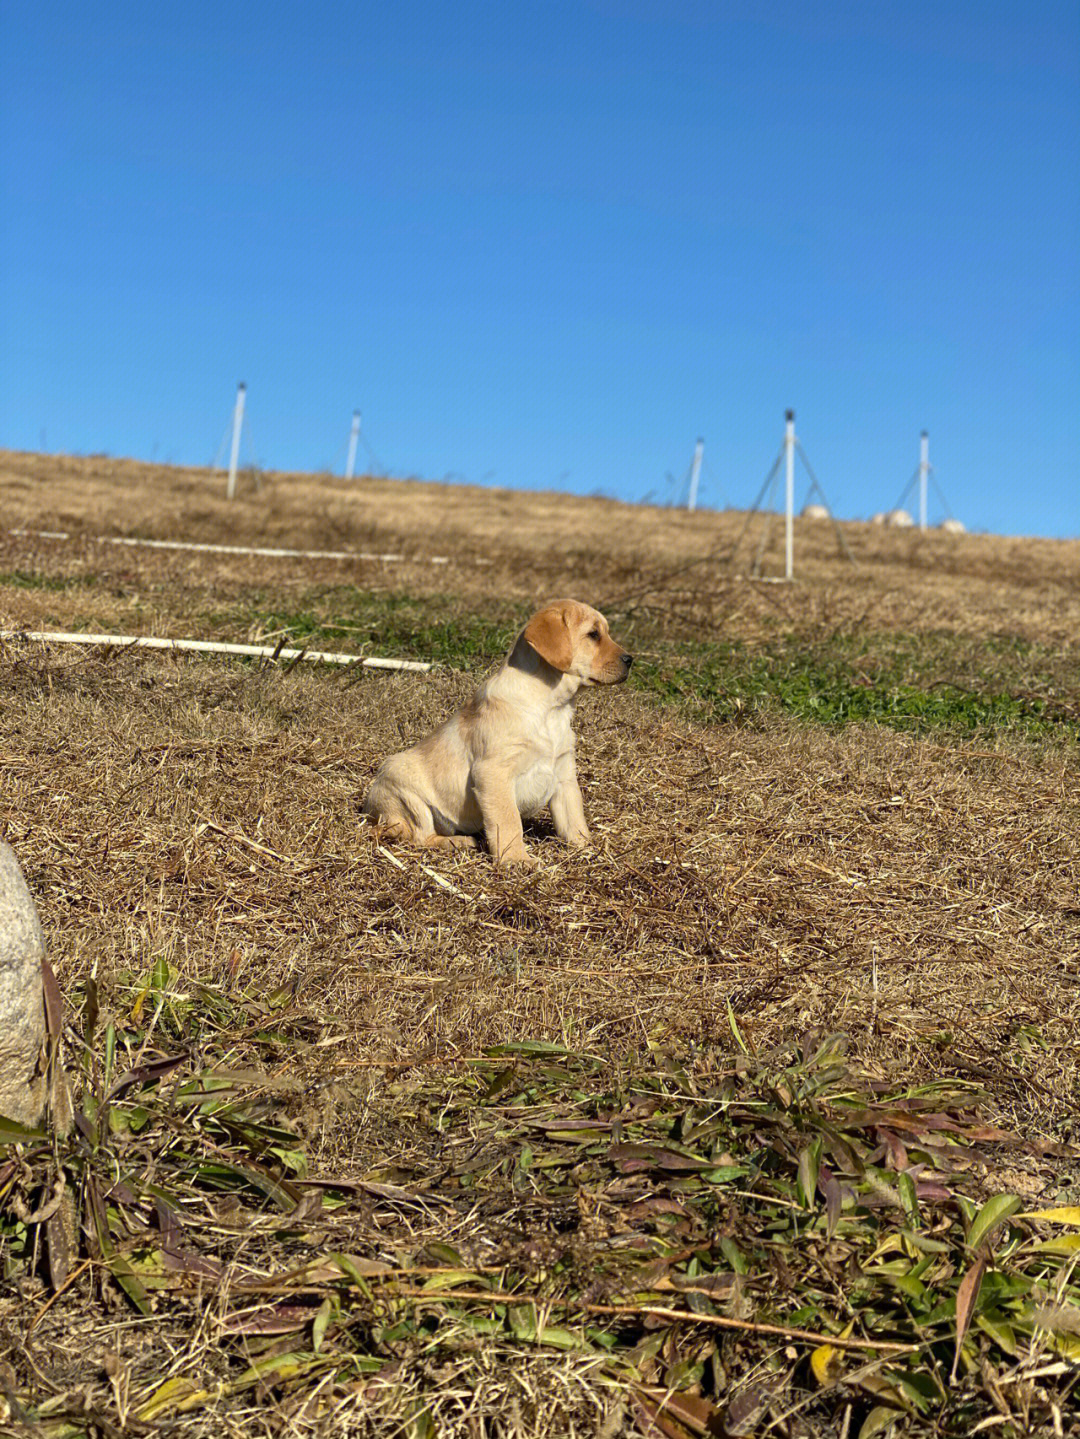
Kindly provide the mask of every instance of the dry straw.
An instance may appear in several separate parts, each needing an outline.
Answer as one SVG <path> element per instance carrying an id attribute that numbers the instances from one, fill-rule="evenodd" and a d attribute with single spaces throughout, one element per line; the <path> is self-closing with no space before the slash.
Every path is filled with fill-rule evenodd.
<path id="1" fill-rule="evenodd" d="M 569 855 L 543 822 L 526 837 L 542 862 L 532 876 L 496 871 L 484 853 L 431 856 L 383 845 L 359 821 L 359 802 L 377 764 L 468 696 L 477 676 L 196 663 L 183 655 L 6 644 L 0 654 L 0 831 L 18 849 L 69 998 L 69 1058 L 87 1096 L 166 1059 L 183 1062 L 168 1075 L 131 1080 L 77 1144 L 89 1182 L 74 1258 L 58 1298 L 26 1267 L 4 1313 L 6 1401 L 45 1431 L 455 1436 L 729 1432 L 856 1434 L 899 1413 L 912 1436 L 996 1419 L 1066 1433 L 1075 1409 L 1070 1262 L 1052 1247 L 1074 1228 L 1024 1217 L 1016 1206 L 981 1236 L 971 1227 L 997 1193 L 1023 1201 L 1023 1213 L 1076 1204 L 1076 1046 L 1080 1043 L 1080 764 L 1073 734 L 1032 743 L 1007 732 L 902 734 L 882 726 L 829 727 L 758 714 L 750 723 L 696 724 L 679 706 L 627 691 L 586 693 L 580 706 L 580 771 L 596 843 Z M 1057 655 L 1054 683 L 1072 703 L 1080 631 L 1080 546 L 861 532 L 859 574 L 844 574 L 809 538 L 807 583 L 793 591 L 739 587 L 719 565 L 682 563 L 723 551 L 728 518 L 635 512 L 602 502 L 371 482 L 345 494 L 299 477 L 271 477 L 259 501 L 217 501 L 201 473 L 9 456 L 4 469 L 5 523 L 64 529 L 70 542 L 8 537 L 0 544 L 0 620 L 7 628 L 183 629 L 249 607 L 331 616 L 341 575 L 317 561 L 269 576 L 255 556 L 92 547 L 77 536 L 128 527 L 216 542 L 228 521 L 239 544 L 488 554 L 484 575 L 458 563 L 353 577 L 389 602 L 421 601 L 449 627 L 494 609 L 508 620 L 553 593 L 622 601 L 609 607 L 645 666 L 740 636 L 748 644 L 855 628 L 877 644 L 881 636 L 949 631 L 973 677 L 1006 634 Z M 38 1202 L 23 1170 L 0 1165 L 0 1201 Z M 951 1320 L 918 1318 L 915 1285 L 954 1305 Z M 1005 1282 L 1050 1279 L 1002 1318 Z M 845 1142 L 870 1176 L 855 1180 L 829 1146 Z M 858 1225 L 828 1179 L 859 1189 Z M 150 1313 L 132 1300 L 133 1275 L 149 1288 Z M 847 1035 L 846 1053 L 803 1036 Z"/>

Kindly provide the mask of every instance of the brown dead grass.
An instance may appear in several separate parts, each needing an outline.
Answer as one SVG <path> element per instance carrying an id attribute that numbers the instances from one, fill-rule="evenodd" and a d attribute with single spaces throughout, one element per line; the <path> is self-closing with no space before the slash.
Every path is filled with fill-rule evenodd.
<path id="1" fill-rule="evenodd" d="M 1028 1125 L 1068 1125 L 1076 1097 L 1059 1083 L 1078 1032 L 1080 830 L 1075 748 L 959 750 L 869 727 L 835 733 L 776 722 L 764 729 L 694 730 L 625 695 L 588 695 L 581 714 L 581 772 L 598 846 L 586 856 L 568 855 L 541 823 L 531 838 L 544 867 L 530 880 L 497 872 L 483 855 L 441 859 L 379 849 L 358 818 L 358 802 L 381 756 L 433 724 L 471 688 L 466 677 L 368 678 L 351 685 L 321 673 L 253 673 L 178 660 L 22 655 L 13 645 L 6 655 L 1 813 L 41 907 L 66 984 L 138 967 L 162 955 L 184 975 L 300 985 L 309 1002 L 346 1036 L 334 1052 L 341 1067 L 460 1057 L 526 1035 L 619 1052 L 661 1033 L 705 1043 L 726 1030 L 728 1001 L 756 1047 L 812 1026 L 847 1030 L 868 1057 L 902 1059 L 913 1076 L 991 1070 L 1001 1081 L 1001 1101 Z"/>
<path id="2" fill-rule="evenodd" d="M 597 843 L 587 855 L 567 855 L 542 823 L 527 837 L 543 864 L 530 878 L 497 872 L 483 854 L 436 856 L 382 850 L 358 818 L 358 802 L 380 758 L 425 731 L 468 693 L 477 676 L 378 677 L 55 650 L 11 642 L 0 651 L 0 834 L 15 847 L 38 902 L 62 986 L 73 994 L 95 976 L 104 1014 L 122 1018 L 132 1004 L 127 980 L 162 957 L 180 976 L 240 992 L 292 988 L 292 1021 L 308 1040 L 283 1053 L 277 1080 L 315 1169 L 356 1177 L 393 1171 L 412 1076 L 449 1073 L 493 1045 L 532 1037 L 617 1060 L 659 1040 L 688 1046 L 729 1043 L 731 1018 L 755 1053 L 815 1029 L 846 1032 L 863 1067 L 916 1083 L 956 1074 L 986 1089 L 996 1117 L 1032 1138 L 1075 1143 L 1080 1000 L 1080 766 L 1075 741 L 937 743 L 867 726 L 835 731 L 773 719 L 757 727 L 699 727 L 630 694 L 588 693 L 580 709 L 582 783 Z M 72 543 L 0 537 L 0 569 L 81 580 L 66 590 L 0 587 L 0 624 L 104 622 L 171 633 L 221 599 L 335 582 L 337 566 L 104 551 L 86 537 L 100 532 L 452 553 L 451 566 L 353 567 L 351 582 L 483 601 L 575 592 L 651 607 L 671 629 L 758 633 L 796 597 L 735 583 L 712 564 L 678 575 L 679 566 L 728 545 L 739 516 L 688 517 L 595 501 L 371 481 L 353 488 L 281 475 L 232 508 L 209 496 L 206 472 L 161 472 L 123 462 L 7 456 L 0 463 L 5 525 L 72 529 Z M 807 529 L 804 593 L 811 622 L 1015 632 L 1050 646 L 1080 634 L 1080 544 L 901 535 L 848 527 L 861 566 L 853 572 Z M 540 1357 L 525 1367 L 492 1349 L 484 1384 L 455 1396 L 453 1373 L 430 1381 L 454 1433 L 487 1433 L 480 1416 L 500 1409 L 500 1434 L 623 1433 L 623 1399 L 589 1379 L 591 1361 Z M 41 1327 L 56 1385 L 95 1384 L 102 1412 L 123 1408 L 99 1371 L 109 1345 L 163 1374 L 161 1353 L 146 1325 L 93 1310 L 72 1289 Z M 388 1381 L 351 1398 L 349 1433 L 397 1433 L 404 1400 Z M 212 1413 L 199 1433 L 276 1433 L 278 1421 L 252 1407 Z M 1060 1197 L 1060 1180 L 1045 1164 L 1020 1159 L 1008 1182 L 1031 1199 Z M 0 1304 L 9 1335 L 41 1307 L 14 1296 Z M 295 1419 L 293 1432 L 336 1432 Z"/>
<path id="3" fill-rule="evenodd" d="M 266 474 L 257 493 L 249 481 L 237 502 L 225 501 L 223 476 L 106 459 L 0 454 L 0 483 L 6 528 L 63 529 L 77 537 L 73 544 L 0 537 L 0 564 L 40 563 L 51 573 L 93 573 L 115 588 L 169 586 L 227 594 L 255 584 L 293 588 L 347 581 L 478 601 L 492 594 L 525 602 L 583 589 L 604 606 L 657 608 L 680 619 L 689 632 L 721 629 L 726 636 L 755 635 L 778 624 L 802 626 L 812 593 L 812 619 L 858 620 L 874 629 L 912 630 L 945 628 L 978 635 L 1007 633 L 1045 644 L 1074 645 L 1080 630 L 1080 542 L 913 533 L 849 523 L 842 526 L 857 566 L 841 557 L 831 523 L 797 522 L 797 569 L 806 587 L 795 594 L 731 581 L 749 568 L 758 531 L 752 528 L 730 562 L 746 517 L 740 512 L 690 514 L 594 498 L 369 479 L 347 486 L 328 477 Z M 87 542 L 96 533 L 317 549 L 402 551 L 406 565 L 176 556 L 129 550 L 116 553 Z M 764 571 L 779 573 L 781 534 L 774 524 Z M 429 566 L 431 555 L 447 556 L 450 565 Z"/>

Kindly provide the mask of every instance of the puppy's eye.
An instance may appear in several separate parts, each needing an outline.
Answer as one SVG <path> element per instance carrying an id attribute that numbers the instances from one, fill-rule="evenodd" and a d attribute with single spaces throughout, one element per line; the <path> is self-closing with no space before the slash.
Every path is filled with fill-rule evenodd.
<path id="1" fill-rule="evenodd" d="M 601 637 L 599 630 L 594 627 L 588 634 L 588 638 L 595 641 L 599 641 Z"/>

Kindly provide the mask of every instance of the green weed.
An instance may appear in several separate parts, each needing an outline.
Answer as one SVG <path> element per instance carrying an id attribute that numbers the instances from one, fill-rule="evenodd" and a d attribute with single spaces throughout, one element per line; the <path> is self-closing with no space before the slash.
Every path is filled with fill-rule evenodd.
<path id="1" fill-rule="evenodd" d="M 489 664 L 506 651 L 516 626 L 527 616 L 523 607 L 495 602 L 481 615 L 449 597 L 413 597 L 404 595 L 366 592 L 349 585 L 309 594 L 303 607 L 286 609 L 255 600 L 241 611 L 211 617 L 212 623 L 223 619 L 271 634 L 288 633 L 290 640 L 313 648 L 333 642 L 395 657 L 429 659 L 452 668 L 473 669 Z"/>
<path id="2" fill-rule="evenodd" d="M 811 644 L 790 636 L 762 647 L 702 645 L 670 657 L 661 654 L 655 666 L 641 666 L 635 674 L 636 684 L 664 701 L 680 703 L 702 721 L 746 721 L 758 714 L 782 712 L 799 719 L 831 724 L 874 722 L 917 732 L 942 729 L 969 733 L 1007 727 L 1033 739 L 1048 735 L 1063 726 L 1075 726 L 1080 712 L 1075 704 L 1044 682 L 1044 692 L 1012 693 L 1006 686 L 1009 676 L 998 673 L 985 684 L 941 678 L 940 635 L 933 646 L 921 645 L 915 636 L 876 637 L 873 652 L 848 637 Z"/>
<path id="3" fill-rule="evenodd" d="M 1060 1203 L 1029 1211 L 993 1179 L 1000 1152 L 1009 1165 L 1038 1147 L 985 1122 L 979 1093 L 955 1079 L 914 1087 L 861 1073 L 840 1035 L 816 1035 L 767 1056 L 755 1056 L 732 1026 L 738 1049 L 681 1050 L 657 1043 L 629 1064 L 537 1040 L 505 1044 L 453 1071 L 387 1084 L 394 1159 L 356 1176 L 315 1178 L 265 1067 L 236 1062 L 240 1032 L 281 1024 L 265 1001 L 181 983 L 163 959 L 139 980 L 129 976 L 122 1011 L 98 1034 L 93 993 L 84 1007 L 85 1050 L 75 1126 L 66 1140 L 0 1125 L 0 1253 L 9 1276 L 33 1271 L 43 1236 L 55 1289 L 91 1269 L 90 1311 L 122 1301 L 170 1335 L 123 1400 L 138 1421 L 176 1425 L 205 1408 L 240 1409 L 253 1387 L 266 1405 L 329 1392 L 344 1404 L 361 1378 L 391 1364 L 400 1384 L 433 1405 L 432 1365 L 451 1367 L 464 1394 L 484 1366 L 521 1363 L 539 1351 L 581 1355 L 610 1392 L 622 1392 L 642 1431 L 678 1438 L 740 1432 L 751 1390 L 762 1423 L 797 1409 L 815 1432 L 834 1432 L 854 1411 L 859 1434 L 877 1434 L 902 1417 L 907 1435 L 962 1435 L 987 1426 L 1031 1367 L 1044 1382 L 1024 1389 L 1026 1433 L 1045 1432 L 1073 1402 L 1080 1298 L 1075 1268 L 1080 1210 Z M 54 1429 L 50 1396 L 32 1380 L 8 1393 L 26 1419 L 65 1439 L 100 1431 L 89 1418 Z M 211 1288 L 219 1294 L 212 1343 L 191 1352 L 178 1378 L 174 1341 Z M 41 1200 L 67 1186 L 66 1240 Z M 176 1029 L 167 1051 L 147 1045 L 167 1012 Z"/>
<path id="4" fill-rule="evenodd" d="M 779 712 L 817 723 L 873 722 L 915 732 L 941 730 L 967 734 L 1006 729 L 1035 740 L 1077 725 L 1080 720 L 1080 668 L 1014 635 L 991 635 L 979 640 L 945 631 L 914 634 L 839 632 L 823 636 L 787 632 L 762 643 L 698 641 L 673 638 L 659 625 L 616 625 L 620 637 L 641 654 L 629 686 L 684 710 L 700 722 L 753 722 L 755 717 Z M 343 585 L 308 595 L 304 607 L 290 610 L 255 603 L 227 619 L 311 646 L 333 643 L 406 658 L 430 659 L 453 668 L 481 671 L 503 654 L 528 611 L 522 605 L 495 602 L 481 614 L 453 596 L 419 597 L 373 593 Z"/>
<path id="5" fill-rule="evenodd" d="M 64 576 L 17 570 L 0 573 L 0 585 L 27 590 L 59 592 L 75 589 L 91 589 L 99 583 L 99 577 L 93 574 L 81 574 Z"/>

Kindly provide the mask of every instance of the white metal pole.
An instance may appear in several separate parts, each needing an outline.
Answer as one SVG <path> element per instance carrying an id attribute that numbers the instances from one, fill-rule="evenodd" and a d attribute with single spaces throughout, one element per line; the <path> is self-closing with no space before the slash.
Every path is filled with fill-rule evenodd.
<path id="1" fill-rule="evenodd" d="M 229 472 L 227 487 L 227 498 L 231 499 L 235 497 L 240 444 L 246 393 L 246 386 L 242 381 L 238 386 L 237 397 L 234 412 Z"/>
<path id="2" fill-rule="evenodd" d="M 352 480 L 354 476 L 355 461 L 361 425 L 361 413 L 358 409 L 353 414 L 345 475 L 345 480 Z"/>
<path id="3" fill-rule="evenodd" d="M 919 482 L 919 525 L 921 531 L 925 531 L 927 527 L 927 487 L 928 475 L 930 467 L 928 457 L 928 432 L 921 432 L 920 447 Z"/>
<path id="4" fill-rule="evenodd" d="M 703 456 L 704 442 L 702 438 L 698 438 L 695 445 L 691 469 L 688 506 L 688 511 L 694 511 L 696 507 L 700 473 Z"/>
<path id="5" fill-rule="evenodd" d="M 793 578 L 793 531 L 795 432 L 794 426 L 795 412 L 789 408 L 786 412 L 785 450 L 786 460 L 785 515 L 785 578 L 790 582 Z"/>

